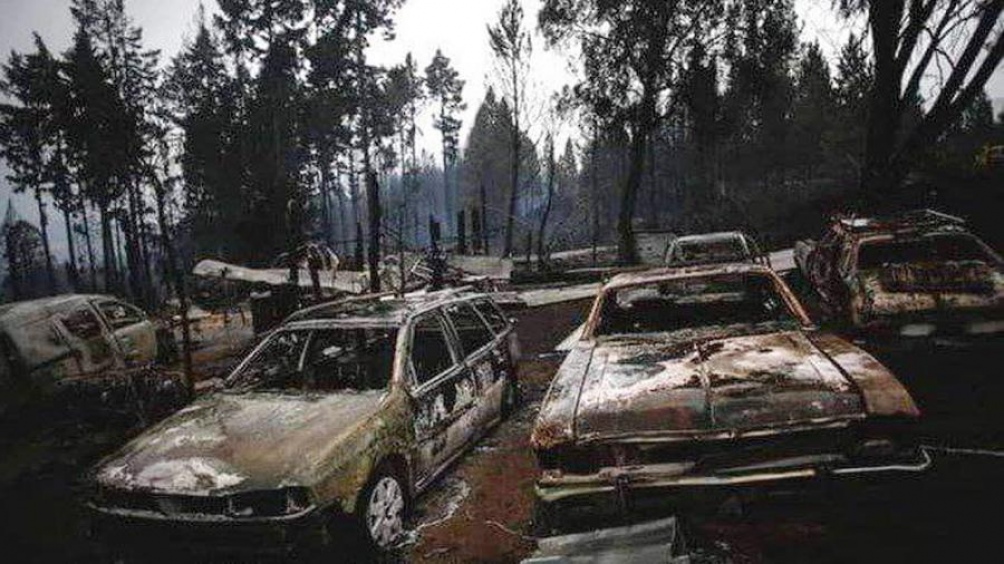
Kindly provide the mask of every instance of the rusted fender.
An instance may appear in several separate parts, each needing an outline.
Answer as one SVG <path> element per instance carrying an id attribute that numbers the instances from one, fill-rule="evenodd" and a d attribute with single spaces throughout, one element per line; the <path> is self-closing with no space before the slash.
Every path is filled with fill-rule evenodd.
<path id="1" fill-rule="evenodd" d="M 809 337 L 819 349 L 830 357 L 833 361 L 858 387 L 869 415 L 880 416 L 894 416 L 919 417 L 920 412 L 908 391 L 887 368 L 871 355 L 847 341 L 830 333 L 815 333 Z"/>
<path id="2" fill-rule="evenodd" d="M 574 439 L 574 427 L 578 401 L 591 360 L 593 351 L 591 347 L 583 347 L 572 350 L 561 365 L 542 403 L 531 437 L 531 445 L 536 450 L 547 449 Z"/>

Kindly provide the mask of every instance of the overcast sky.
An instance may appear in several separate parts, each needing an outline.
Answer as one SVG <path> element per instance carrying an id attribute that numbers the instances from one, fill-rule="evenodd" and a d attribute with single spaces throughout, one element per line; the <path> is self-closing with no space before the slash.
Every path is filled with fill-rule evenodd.
<path id="1" fill-rule="evenodd" d="M 466 82 L 464 93 L 467 109 L 464 115 L 462 137 L 466 134 L 489 81 L 494 77 L 491 54 L 485 26 L 494 20 L 503 0 L 406 0 L 396 16 L 396 39 L 388 44 L 378 40 L 371 49 L 370 56 L 375 63 L 389 65 L 403 61 L 405 53 L 412 52 L 422 70 L 428 64 L 437 48 L 441 48 Z M 73 23 L 69 11 L 70 0 L 0 0 L 0 55 L 5 60 L 11 49 L 22 51 L 31 49 L 31 31 L 38 31 L 52 51 L 61 52 L 68 48 L 73 33 Z M 185 38 L 192 35 L 195 15 L 201 0 L 126 0 L 127 11 L 143 29 L 147 47 L 161 50 L 164 62 L 177 52 Z M 846 39 L 849 25 L 834 16 L 831 0 L 796 0 L 796 7 L 802 27 L 802 40 L 818 40 L 827 54 L 832 56 Z M 544 51 L 542 41 L 535 43 L 534 81 L 541 91 L 555 91 L 572 79 L 565 59 L 560 53 Z M 999 68 L 987 88 L 992 98 L 1004 98 L 1004 72 Z M 31 199 L 16 197 L 15 206 L 24 217 L 36 222 L 37 214 Z M 428 116 L 421 125 L 424 136 L 423 145 L 433 150 L 439 145 Z M 542 0 L 522 0 L 530 24 L 536 27 L 536 15 Z M 0 203 L 4 211 L 10 190 L 5 178 L 0 177 Z M 216 9 L 215 0 L 204 0 L 208 11 Z M 0 163 L 0 176 L 6 172 Z"/>

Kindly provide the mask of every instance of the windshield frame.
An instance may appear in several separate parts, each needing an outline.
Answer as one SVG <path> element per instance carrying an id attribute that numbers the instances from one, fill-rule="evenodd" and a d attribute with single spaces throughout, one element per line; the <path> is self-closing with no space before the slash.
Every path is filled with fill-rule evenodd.
<path id="1" fill-rule="evenodd" d="M 607 286 L 601 289 L 594 302 L 581 337 L 580 341 L 594 341 L 605 338 L 618 338 L 620 335 L 597 335 L 596 332 L 600 324 L 602 313 L 606 300 L 611 299 L 620 291 L 667 282 L 691 281 L 731 275 L 761 276 L 770 280 L 800 329 L 807 330 L 813 329 L 814 325 L 801 304 L 783 281 L 772 271 L 764 269 L 752 269 L 743 271 L 726 271 L 714 270 L 697 273 L 679 274 L 669 274 L 663 277 L 645 279 L 637 282 Z M 623 338 L 641 335 L 668 335 L 693 328 L 689 327 L 670 332 L 655 332 L 631 334 L 624 334 Z M 769 323 L 778 324 L 774 321 Z"/>
<path id="2" fill-rule="evenodd" d="M 332 395 L 342 393 L 364 393 L 378 390 L 356 390 L 347 388 L 340 391 L 297 390 L 253 387 L 248 388 L 234 387 L 238 375 L 275 339 L 283 333 L 298 332 L 306 333 L 307 337 L 298 355 L 296 370 L 302 373 L 308 349 L 316 337 L 318 331 L 338 329 L 390 329 L 396 331 L 391 370 L 384 392 L 389 392 L 398 385 L 400 368 L 399 363 L 403 335 L 405 328 L 397 325 L 385 323 L 353 323 L 322 321 L 308 321 L 278 328 L 268 333 L 241 361 L 223 380 L 222 392 L 235 394 L 248 393 L 266 393 L 296 395 Z"/>
<path id="3" fill-rule="evenodd" d="M 719 264 L 749 262 L 754 261 L 754 254 L 747 243 L 743 235 L 736 233 L 725 233 L 723 234 L 711 234 L 679 237 L 670 243 L 664 262 L 670 266 L 681 266 L 697 264 Z M 678 255 L 686 248 L 699 248 L 703 246 L 718 246 L 727 245 L 739 250 L 739 255 L 706 257 L 686 260 Z"/>

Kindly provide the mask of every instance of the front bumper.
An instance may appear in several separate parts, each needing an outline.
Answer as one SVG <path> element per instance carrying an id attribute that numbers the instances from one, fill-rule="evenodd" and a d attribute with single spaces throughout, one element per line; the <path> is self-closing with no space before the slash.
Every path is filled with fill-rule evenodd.
<path id="1" fill-rule="evenodd" d="M 753 486 L 772 486 L 783 483 L 792 483 L 823 479 L 839 479 L 922 472 L 931 465 L 931 459 L 923 449 L 917 449 L 916 456 L 871 464 L 849 464 L 839 462 L 842 457 L 836 456 L 826 460 L 814 456 L 812 463 L 775 468 L 764 466 L 751 470 L 705 474 L 681 473 L 679 464 L 653 464 L 623 467 L 607 467 L 593 474 L 565 474 L 544 471 L 534 488 L 538 502 L 545 504 L 561 504 L 600 499 L 614 500 L 621 510 L 627 510 L 631 499 L 659 493 L 687 495 L 688 490 L 723 489 Z"/>
<path id="2" fill-rule="evenodd" d="M 146 560 L 152 556 L 187 554 L 266 555 L 286 557 L 326 541 L 327 513 L 315 508 L 290 516 L 249 520 L 205 516 L 193 518 L 160 515 L 153 512 L 110 509 L 88 504 L 90 519 L 90 530 L 92 538 L 114 552 L 134 554 Z"/>

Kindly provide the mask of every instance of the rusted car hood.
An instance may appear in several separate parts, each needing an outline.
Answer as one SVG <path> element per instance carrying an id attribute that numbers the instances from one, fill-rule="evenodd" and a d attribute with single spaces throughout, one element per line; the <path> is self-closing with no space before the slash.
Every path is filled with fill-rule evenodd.
<path id="1" fill-rule="evenodd" d="M 859 279 L 866 298 L 865 305 L 872 314 L 898 314 L 950 309 L 962 310 L 969 309 L 1004 308 L 1004 273 L 982 262 L 949 262 L 928 264 L 892 264 L 876 269 L 859 272 Z"/>
<path id="2" fill-rule="evenodd" d="M 811 425 L 862 417 L 865 410 L 859 393 L 842 371 L 799 330 L 690 341 L 614 342 L 601 343 L 576 353 L 590 356 L 587 369 L 581 359 L 564 368 L 584 370 L 572 422 L 576 441 L 586 441 L 610 438 L 637 438 L 675 435 L 684 438 L 802 425 Z M 543 420 L 554 406 L 542 408 Z"/>
<path id="3" fill-rule="evenodd" d="M 384 392 L 363 392 L 320 396 L 298 396 L 260 393 L 248 394 L 217 394 L 201 400 L 177 413 L 133 440 L 100 467 L 96 479 L 104 486 L 178 494 L 205 495 L 224 492 L 264 489 L 295 485 L 311 486 L 319 477 L 311 475 L 319 461 L 336 458 L 343 438 L 370 419 L 378 411 Z"/>

